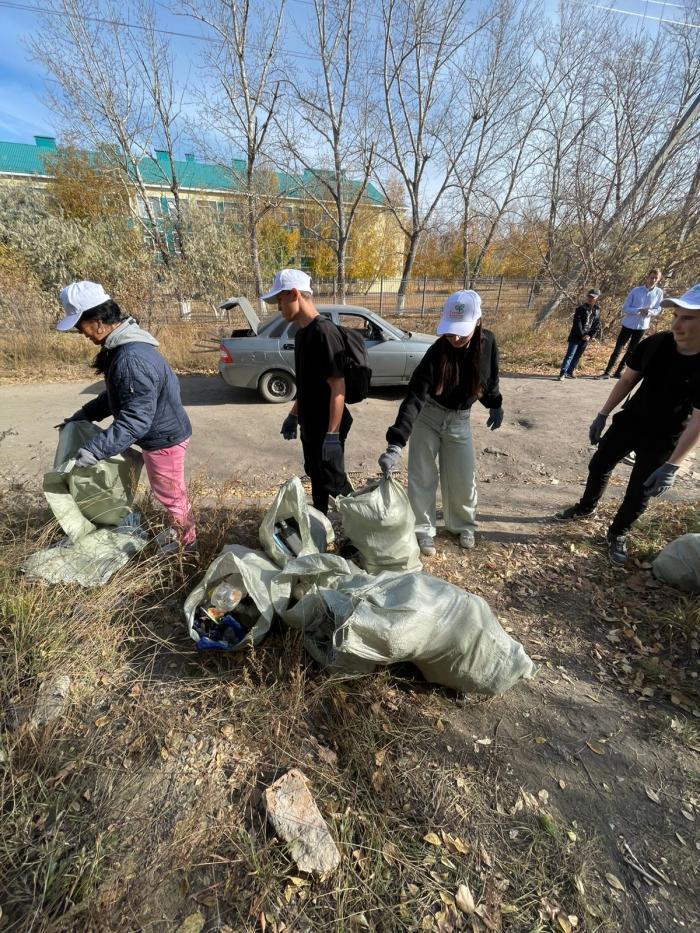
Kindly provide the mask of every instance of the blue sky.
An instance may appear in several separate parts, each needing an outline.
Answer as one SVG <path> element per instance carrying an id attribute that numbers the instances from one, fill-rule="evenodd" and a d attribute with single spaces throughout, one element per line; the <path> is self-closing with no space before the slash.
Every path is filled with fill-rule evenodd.
<path id="1" fill-rule="evenodd" d="M 42 67 L 31 61 L 22 39 L 37 29 L 37 17 L 30 12 L 0 6 L 0 34 L 5 36 L 0 61 L 0 140 L 32 143 L 34 135 L 60 135 L 60 126 L 51 111 L 43 104 L 44 78 Z M 597 2 L 602 5 L 659 16 L 673 17 L 678 11 L 674 3 L 663 6 L 657 2 L 652 6 L 644 0 L 587 0 L 591 6 Z M 161 17 L 161 25 L 174 30 L 190 33 L 200 33 L 199 24 L 188 18 L 174 16 L 164 10 Z M 175 47 L 183 67 L 193 63 L 201 43 L 184 40 L 174 39 Z M 288 0 L 293 5 L 288 8 L 297 21 L 304 16 L 303 0 Z M 556 0 L 545 0 L 547 7 L 553 14 L 558 5 Z M 30 5 L 42 6 L 42 0 L 28 0 Z M 636 24 L 640 21 L 629 19 Z"/>

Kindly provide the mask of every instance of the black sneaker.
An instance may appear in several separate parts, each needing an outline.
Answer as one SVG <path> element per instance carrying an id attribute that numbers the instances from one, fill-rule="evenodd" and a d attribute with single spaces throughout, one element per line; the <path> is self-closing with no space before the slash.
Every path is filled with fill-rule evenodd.
<path id="1" fill-rule="evenodd" d="M 568 372 L 565 375 L 566 378 L 571 379 L 575 379 L 578 377 L 574 374 L 576 373 Z"/>
<path id="2" fill-rule="evenodd" d="M 606 537 L 608 548 L 609 559 L 614 566 L 624 566 L 628 558 L 625 535 L 615 535 L 608 532 Z"/>
<path id="3" fill-rule="evenodd" d="M 579 502 L 577 504 L 559 511 L 554 516 L 557 521 L 569 521 L 579 518 L 592 517 L 595 513 L 596 509 L 585 509 Z"/>

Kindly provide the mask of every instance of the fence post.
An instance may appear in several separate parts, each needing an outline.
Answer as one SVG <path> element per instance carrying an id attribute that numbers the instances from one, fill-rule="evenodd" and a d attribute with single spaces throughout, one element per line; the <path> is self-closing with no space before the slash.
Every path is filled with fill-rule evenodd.
<path id="1" fill-rule="evenodd" d="M 421 319 L 424 315 L 426 293 L 427 275 L 424 276 L 422 295 L 421 314 Z"/>
<path id="2" fill-rule="evenodd" d="M 527 305 L 528 311 L 531 307 L 532 299 L 533 298 L 534 290 L 536 282 L 536 277 L 533 277 L 529 292 Z"/>
<path id="3" fill-rule="evenodd" d="M 382 274 L 380 277 L 380 283 L 379 306 L 379 315 L 381 316 L 383 308 L 383 301 L 384 281 L 384 277 Z"/>
<path id="4" fill-rule="evenodd" d="M 499 287 L 498 291 L 496 304 L 495 313 L 498 313 L 501 297 L 502 288 L 504 279 L 504 275 L 501 275 L 499 283 Z"/>

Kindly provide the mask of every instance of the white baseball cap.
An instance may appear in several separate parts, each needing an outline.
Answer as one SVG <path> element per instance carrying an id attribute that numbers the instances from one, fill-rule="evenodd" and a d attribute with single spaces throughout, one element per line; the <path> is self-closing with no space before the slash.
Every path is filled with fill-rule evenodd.
<path id="1" fill-rule="evenodd" d="M 696 284 L 679 298 L 666 298 L 662 300 L 661 305 L 666 307 L 671 306 L 675 306 L 680 307 L 686 310 L 700 310 L 700 284 Z"/>
<path id="2" fill-rule="evenodd" d="M 461 290 L 449 296 L 444 305 L 441 318 L 437 328 L 437 335 L 450 334 L 466 337 L 473 333 L 481 317 L 481 298 L 474 290 Z"/>
<path id="3" fill-rule="evenodd" d="M 79 281 L 70 284 L 61 289 L 59 293 L 59 298 L 64 311 L 64 319 L 57 324 L 57 331 L 68 331 L 76 325 L 83 313 L 104 303 L 109 300 L 111 296 L 107 294 L 100 284 L 89 281 Z"/>
<path id="4" fill-rule="evenodd" d="M 300 291 L 312 293 L 310 276 L 301 270 L 293 269 L 284 269 L 275 275 L 271 290 L 260 297 L 262 301 L 275 303 L 271 301 L 281 292 L 296 289 Z"/>

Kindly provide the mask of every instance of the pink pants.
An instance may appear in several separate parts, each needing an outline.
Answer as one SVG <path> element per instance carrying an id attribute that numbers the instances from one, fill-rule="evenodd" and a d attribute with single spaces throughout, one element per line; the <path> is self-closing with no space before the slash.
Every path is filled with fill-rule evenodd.
<path id="1" fill-rule="evenodd" d="M 171 524 L 178 534 L 184 546 L 196 541 L 196 531 L 188 497 L 184 468 L 185 455 L 189 442 L 189 438 L 182 442 L 160 450 L 142 451 L 146 470 L 154 497 L 162 504 L 169 514 Z"/>

